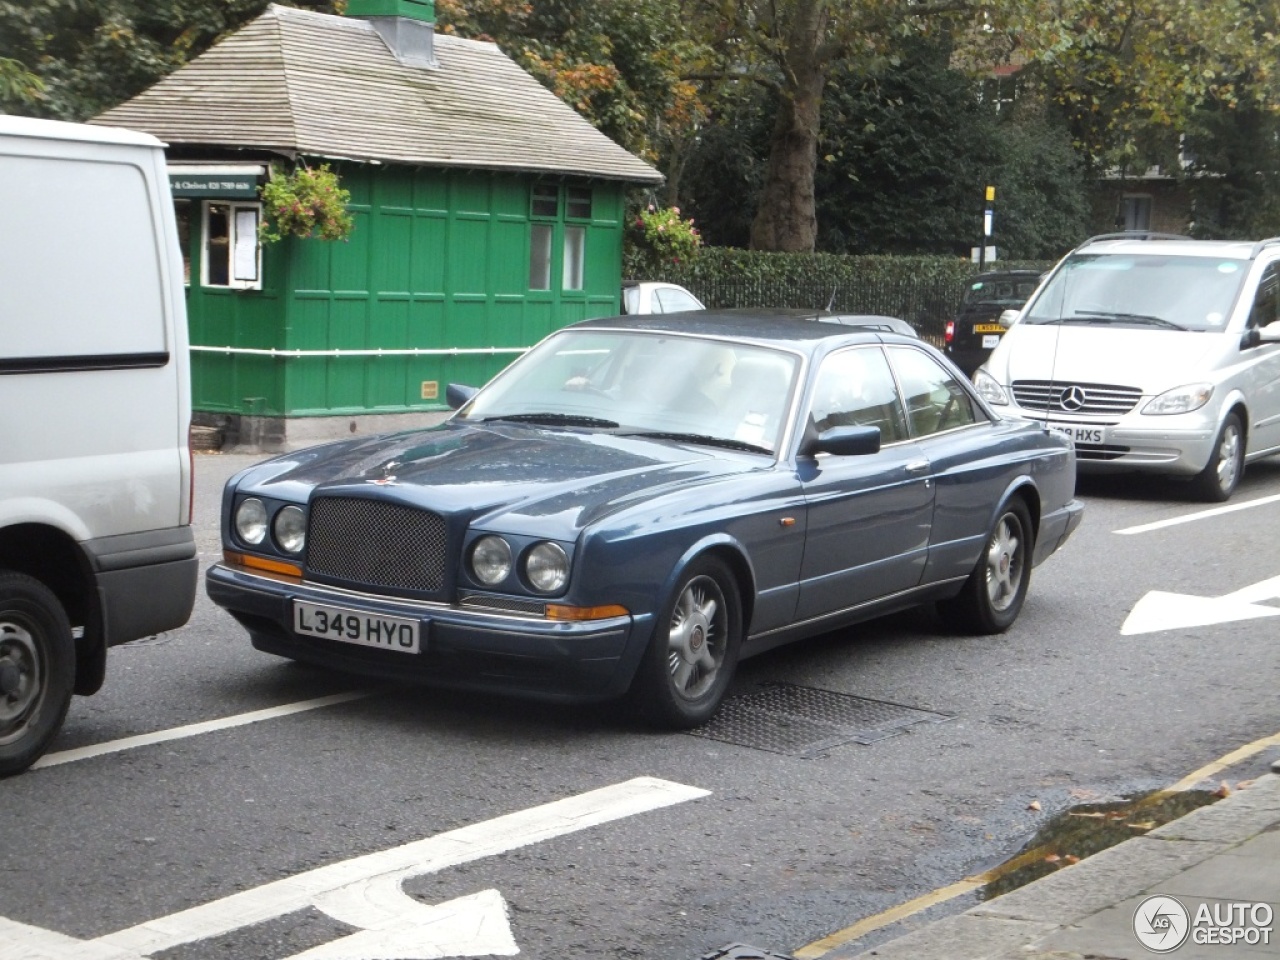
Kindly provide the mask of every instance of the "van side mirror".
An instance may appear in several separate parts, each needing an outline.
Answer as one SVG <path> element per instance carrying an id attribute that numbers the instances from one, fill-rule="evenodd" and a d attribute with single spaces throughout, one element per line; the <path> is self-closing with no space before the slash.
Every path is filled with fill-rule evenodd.
<path id="1" fill-rule="evenodd" d="M 1015 309 L 1007 309 L 1002 311 L 998 319 L 999 324 L 1007 330 L 1016 320 L 1021 310 Z"/>
<path id="2" fill-rule="evenodd" d="M 449 407 L 454 410 L 459 409 L 472 399 L 479 392 L 478 388 L 461 384 L 449 383 L 446 388 L 446 401 Z"/>
<path id="3" fill-rule="evenodd" d="M 1254 331 L 1257 335 L 1257 339 L 1256 343 L 1280 343 L 1280 321 L 1275 321 Z"/>

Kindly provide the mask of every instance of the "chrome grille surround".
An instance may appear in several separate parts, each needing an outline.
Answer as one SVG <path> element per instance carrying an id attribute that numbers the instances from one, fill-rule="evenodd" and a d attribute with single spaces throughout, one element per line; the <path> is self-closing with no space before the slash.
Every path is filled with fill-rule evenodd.
<path id="1" fill-rule="evenodd" d="M 546 617 L 546 603 L 536 600 L 476 593 L 463 593 L 458 599 L 461 606 L 478 609 L 486 609 L 498 612 L 518 614 L 537 617 Z"/>
<path id="2" fill-rule="evenodd" d="M 1020 380 L 1012 384 L 1014 398 L 1019 406 L 1030 412 L 1048 412 L 1057 415 L 1083 415 L 1120 417 L 1134 409 L 1142 396 L 1141 390 L 1135 387 L 1062 381 Z"/>
<path id="3" fill-rule="evenodd" d="M 310 574 L 376 588 L 432 593 L 442 589 L 447 553 L 447 528 L 444 519 L 436 513 L 382 500 L 351 497 L 316 497 L 309 507 L 306 572 Z"/>

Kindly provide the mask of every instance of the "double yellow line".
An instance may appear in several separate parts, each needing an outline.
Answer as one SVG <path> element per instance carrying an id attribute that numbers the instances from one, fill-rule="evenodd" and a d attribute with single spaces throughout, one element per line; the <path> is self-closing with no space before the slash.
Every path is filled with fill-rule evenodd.
<path id="1" fill-rule="evenodd" d="M 1028 864 L 1042 859 L 1049 851 L 1049 847 L 1038 847 L 990 870 L 961 880 L 861 920 L 850 926 L 794 951 L 792 955 L 798 960 L 818 960 L 834 950 L 880 929 L 913 916 L 936 905 L 972 892 Z M 1280 732 L 1245 745 L 1198 769 L 1174 784 L 1148 797 L 1147 803 L 1156 803 L 1174 794 L 1189 790 L 1201 782 L 1272 747 L 1280 746 Z"/>

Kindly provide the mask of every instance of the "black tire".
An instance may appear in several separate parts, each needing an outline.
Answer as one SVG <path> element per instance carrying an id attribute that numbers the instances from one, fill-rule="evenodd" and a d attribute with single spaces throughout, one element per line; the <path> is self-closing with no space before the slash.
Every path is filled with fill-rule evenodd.
<path id="1" fill-rule="evenodd" d="M 1233 494 L 1244 473 L 1245 438 L 1239 416 L 1232 412 L 1226 419 L 1215 441 L 1212 454 L 1204 469 L 1191 482 L 1198 499 L 1208 502 L 1225 502 Z"/>
<path id="2" fill-rule="evenodd" d="M 55 595 L 39 581 L 22 573 L 0 572 L 0 776 L 9 776 L 25 770 L 43 754 L 63 723 L 71 698 L 75 679 L 75 650 L 68 617 Z"/>
<path id="3" fill-rule="evenodd" d="M 665 729 L 687 729 L 705 723 L 717 710 L 736 669 L 742 640 L 742 607 L 738 583 L 726 563 L 711 556 L 696 559 L 684 572 L 655 623 L 655 630 L 630 691 L 631 703 L 644 721 Z"/>
<path id="4" fill-rule="evenodd" d="M 1025 600 L 1030 580 L 1034 543 L 1034 533 L 1028 509 L 1020 498 L 1013 498 L 1001 508 L 986 541 L 981 557 L 958 596 L 937 603 L 938 612 L 949 627 L 966 633 L 995 634 L 1005 632 L 1015 621 Z"/>

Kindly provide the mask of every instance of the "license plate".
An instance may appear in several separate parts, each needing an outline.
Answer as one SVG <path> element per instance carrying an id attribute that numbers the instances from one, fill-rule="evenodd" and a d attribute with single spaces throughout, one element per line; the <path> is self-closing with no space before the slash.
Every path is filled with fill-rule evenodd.
<path id="1" fill-rule="evenodd" d="M 973 331 L 976 334 L 980 334 L 991 333 L 1000 334 L 1004 332 L 1004 327 L 996 323 L 974 324 Z"/>
<path id="2" fill-rule="evenodd" d="M 294 631 L 300 634 L 405 653 L 419 653 L 421 648 L 421 624 L 417 620 L 371 614 L 366 612 L 325 605 L 320 605 L 294 600 Z"/>
<path id="3" fill-rule="evenodd" d="M 982 337 L 982 349 L 994 349 L 1000 343 L 1000 335 L 989 334 Z"/>
<path id="4" fill-rule="evenodd" d="M 1091 427 L 1073 424 L 1048 424 L 1050 429 L 1067 437 L 1076 443 L 1088 443 L 1101 444 L 1103 440 L 1103 427 Z"/>

